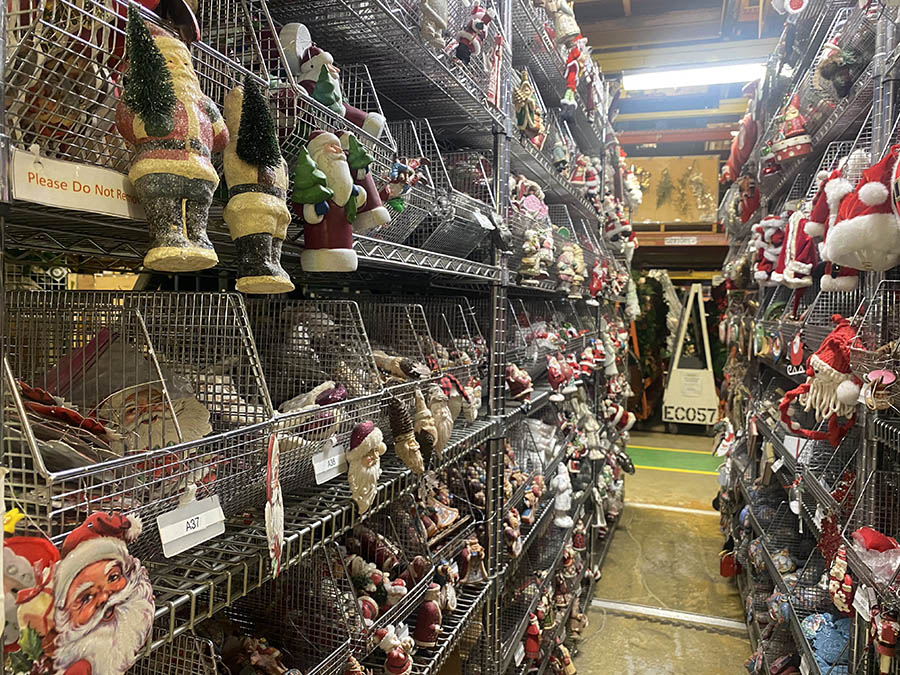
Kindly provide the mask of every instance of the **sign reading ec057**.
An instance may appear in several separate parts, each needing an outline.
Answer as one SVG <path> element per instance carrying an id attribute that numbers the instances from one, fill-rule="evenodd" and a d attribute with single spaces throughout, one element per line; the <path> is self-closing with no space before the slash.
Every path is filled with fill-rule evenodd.
<path id="1" fill-rule="evenodd" d="M 663 419 L 668 420 L 698 424 L 712 424 L 715 422 L 716 408 L 694 407 L 689 407 L 673 405 L 665 405 L 664 410 Z"/>

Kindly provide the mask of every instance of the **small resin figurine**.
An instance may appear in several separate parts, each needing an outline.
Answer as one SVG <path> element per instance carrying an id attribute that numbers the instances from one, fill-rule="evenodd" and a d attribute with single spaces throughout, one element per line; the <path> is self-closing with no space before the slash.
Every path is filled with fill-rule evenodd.
<path id="1" fill-rule="evenodd" d="M 507 364 L 506 373 L 506 379 L 511 395 L 514 400 L 530 400 L 530 395 L 533 390 L 532 380 L 529 374 L 514 364 Z"/>
<path id="2" fill-rule="evenodd" d="M 586 530 L 582 519 L 579 518 L 574 528 L 572 539 L 572 548 L 579 553 L 585 551 L 587 547 L 586 538 Z"/>
<path id="3" fill-rule="evenodd" d="M 555 515 L 554 516 L 554 523 L 558 528 L 565 529 L 572 527 L 573 523 L 571 516 L 569 514 L 572 504 L 572 486 L 567 465 L 562 461 L 557 470 L 557 476 L 553 478 L 550 483 L 550 487 L 556 494 L 554 502 Z"/>
<path id="4" fill-rule="evenodd" d="M 524 638 L 525 657 L 530 660 L 535 661 L 541 659 L 541 647 L 542 631 L 540 623 L 537 616 L 532 612 L 529 616 L 529 623 Z"/>
<path id="5" fill-rule="evenodd" d="M 381 474 L 380 457 L 386 450 L 381 431 L 370 421 L 365 421 L 356 425 L 351 434 L 350 447 L 347 456 L 349 466 L 348 471 L 348 480 L 353 498 L 356 503 L 360 513 L 365 513 L 373 503 L 377 490 L 377 485 Z"/>
<path id="6" fill-rule="evenodd" d="M 438 433 L 435 424 L 435 420 L 431 410 L 426 403 L 425 398 L 421 390 L 417 388 L 415 391 L 415 410 L 414 427 L 415 439 L 419 444 L 422 457 L 424 462 L 429 462 L 438 438 Z"/>
<path id="7" fill-rule="evenodd" d="M 461 585 L 468 585 L 477 584 L 486 580 L 487 574 L 484 563 L 484 552 L 483 548 L 476 539 L 469 539 L 465 547 L 458 557 L 458 563 Z"/>
<path id="8" fill-rule="evenodd" d="M 522 551 L 522 543 L 520 529 L 520 519 L 517 509 L 512 508 L 507 514 L 504 524 L 504 539 L 511 558 L 518 558 Z"/>
<path id="9" fill-rule="evenodd" d="M 406 407 L 399 398 L 392 396 L 388 401 L 389 420 L 394 442 L 394 451 L 404 464 L 415 474 L 420 475 L 424 474 L 424 463 L 420 448 L 414 433 L 413 421 Z"/>
<path id="10" fill-rule="evenodd" d="M 435 646 L 441 630 L 442 614 L 439 602 L 440 598 L 440 586 L 436 583 L 431 583 L 418 610 L 416 625 L 413 636 L 416 646 L 430 648 Z"/>

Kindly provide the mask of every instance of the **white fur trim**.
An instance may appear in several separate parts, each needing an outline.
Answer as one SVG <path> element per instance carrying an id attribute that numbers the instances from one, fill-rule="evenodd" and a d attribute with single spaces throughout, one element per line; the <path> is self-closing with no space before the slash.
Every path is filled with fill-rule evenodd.
<path id="1" fill-rule="evenodd" d="M 353 230 L 358 233 L 362 234 L 379 226 L 388 223 L 391 219 L 390 214 L 386 208 L 382 206 L 358 214 L 356 219 L 353 224 Z"/>
<path id="2" fill-rule="evenodd" d="M 125 533 L 124 537 L 126 542 L 133 542 L 139 537 L 143 530 L 143 526 L 142 521 L 138 515 L 130 515 L 125 517 L 127 517 L 129 522 L 129 526 Z"/>
<path id="3" fill-rule="evenodd" d="M 636 421 L 636 416 L 631 412 L 627 412 L 627 421 L 625 426 L 621 431 L 628 431 L 632 428 Z"/>
<path id="4" fill-rule="evenodd" d="M 379 427 L 376 426 L 362 441 L 358 446 L 349 450 L 347 457 L 348 461 L 356 461 L 368 454 L 383 442 L 383 435 Z"/>
<path id="5" fill-rule="evenodd" d="M 82 542 L 77 546 L 57 564 L 54 575 L 54 598 L 56 606 L 61 609 L 64 605 L 69 588 L 75 576 L 87 566 L 95 562 L 106 559 L 124 561 L 128 555 L 127 547 L 124 541 L 117 537 L 96 537 Z"/>
<path id="6" fill-rule="evenodd" d="M 773 262 L 777 262 L 780 255 L 781 247 L 769 247 L 765 249 L 763 253 L 763 257 L 767 260 Z"/>
<path id="7" fill-rule="evenodd" d="M 860 391 L 860 387 L 851 379 L 840 383 L 837 388 L 836 393 L 838 401 L 843 404 L 849 406 L 857 404 Z"/>
<path id="8" fill-rule="evenodd" d="M 844 197 L 853 191 L 853 186 L 846 178 L 840 177 L 827 182 L 824 188 L 829 211 L 829 225 L 835 222 L 840 204 Z"/>
<path id="9" fill-rule="evenodd" d="M 848 292 L 853 290 L 857 287 L 858 279 L 857 275 L 851 276 L 845 276 L 834 278 L 828 274 L 824 274 L 821 280 L 821 290 L 825 292 Z"/>
<path id="10" fill-rule="evenodd" d="M 869 271 L 885 271 L 900 263 L 900 224 L 894 213 L 876 213 L 859 216 L 839 222 L 829 228 L 825 242 L 824 255 L 826 259 L 843 266 Z"/>
<path id="11" fill-rule="evenodd" d="M 378 113 L 368 113 L 366 118 L 362 125 L 362 129 L 371 135 L 376 139 L 380 138 L 383 132 L 386 122 L 385 117 Z"/>
<path id="12" fill-rule="evenodd" d="M 823 223 L 819 223 L 812 221 L 807 221 L 804 227 L 804 230 L 807 235 L 811 237 L 820 237 L 824 235 L 825 231 L 825 226 Z"/>
<path id="13" fill-rule="evenodd" d="M 813 265 L 808 263 L 802 263 L 795 260 L 792 260 L 787 267 L 790 272 L 804 274 L 810 274 L 812 270 Z"/>
<path id="14" fill-rule="evenodd" d="M 790 0 L 784 3 L 784 8 L 787 13 L 793 15 L 799 14 L 805 10 L 808 4 L 807 1 L 800 2 L 798 8 L 793 8 L 790 3 Z"/>
<path id="15" fill-rule="evenodd" d="M 784 280 L 784 276 L 780 273 L 776 272 L 772 272 L 771 276 L 769 277 L 771 281 L 778 283 L 780 283 Z"/>
<path id="16" fill-rule="evenodd" d="M 307 272 L 353 272 L 357 270 L 358 260 L 355 251 L 351 249 L 305 249 L 301 254 L 301 268 Z"/>
<path id="17" fill-rule="evenodd" d="M 828 171 L 823 170 L 818 172 L 816 178 L 819 183 L 826 181 L 829 178 L 830 174 Z"/>
<path id="18" fill-rule="evenodd" d="M 861 201 L 866 204 L 872 206 L 884 203 L 888 197 L 888 190 L 886 186 L 879 181 L 871 181 L 859 187 L 858 196 Z"/>

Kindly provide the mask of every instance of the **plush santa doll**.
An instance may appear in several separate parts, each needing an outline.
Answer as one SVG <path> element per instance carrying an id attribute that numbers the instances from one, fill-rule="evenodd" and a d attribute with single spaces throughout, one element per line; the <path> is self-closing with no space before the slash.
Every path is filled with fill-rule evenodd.
<path id="1" fill-rule="evenodd" d="M 833 447 L 837 447 L 843 437 L 855 423 L 855 417 L 861 383 L 850 371 L 850 344 L 857 334 L 847 319 L 835 314 L 832 319 L 836 326 L 823 342 L 819 348 L 807 361 L 806 382 L 785 394 L 779 406 L 782 420 L 790 431 L 814 440 L 829 440 Z M 796 404 L 801 405 L 804 411 L 814 410 L 817 420 L 828 419 L 828 431 L 824 432 L 803 429 L 796 419 Z M 838 416 L 848 420 L 842 424 L 838 422 Z"/>
<path id="2" fill-rule="evenodd" d="M 295 287 L 280 262 L 282 247 L 291 215 L 286 203 L 288 183 L 288 167 L 280 152 L 274 123 L 265 94 L 255 80 L 247 76 L 243 87 L 234 87 L 225 99 L 225 116 L 230 138 L 224 154 L 224 168 L 229 190 L 229 200 L 222 214 L 238 252 L 238 269 L 237 290 L 246 293 L 282 293 L 292 291 Z"/>
<path id="3" fill-rule="evenodd" d="M 793 289 L 809 287 L 812 283 L 812 270 L 818 262 L 817 248 L 814 241 L 806 231 L 805 227 L 807 220 L 799 210 L 792 213 L 789 217 L 784 240 L 777 262 L 770 278 L 772 282 L 779 283 Z"/>
<path id="4" fill-rule="evenodd" d="M 470 12 L 469 19 L 465 27 L 458 32 L 456 38 L 458 44 L 455 52 L 457 59 L 468 65 L 472 56 L 478 56 L 481 52 L 482 43 L 486 37 L 487 25 L 497 16 L 493 10 L 482 6 L 479 0 L 474 0 Z"/>
<path id="5" fill-rule="evenodd" d="M 346 154 L 340 140 L 332 133 L 320 130 L 311 132 L 307 148 L 301 148 L 296 164 L 293 191 L 294 210 L 304 221 L 304 250 L 301 255 L 301 263 L 305 272 L 354 272 L 357 268 L 357 257 L 353 249 L 353 224 L 357 218 L 358 210 L 366 201 L 366 192 L 355 186 Z"/>
<path id="6" fill-rule="evenodd" d="M 784 232 L 785 222 L 778 216 L 772 214 L 763 219 L 756 227 L 760 235 L 758 242 L 759 249 L 754 274 L 756 281 L 762 285 L 774 285 L 771 277 L 779 257 L 784 240 Z"/>
<path id="7" fill-rule="evenodd" d="M 145 211 L 150 235 L 150 248 L 144 258 L 144 265 L 151 269 L 170 272 L 200 271 L 215 266 L 219 260 L 207 235 L 208 212 L 220 178 L 212 162 L 212 155 L 224 150 L 228 142 L 228 130 L 215 103 L 202 92 L 188 49 L 182 41 L 154 24 L 145 24 L 134 4 L 129 8 L 127 30 L 127 48 L 129 68 L 121 98 L 116 108 L 115 127 L 133 150 L 129 178 Z"/>
<path id="8" fill-rule="evenodd" d="M 560 116 L 563 121 L 574 124 L 577 105 L 576 94 L 577 86 L 585 69 L 584 64 L 586 60 L 590 58 L 590 49 L 587 45 L 586 39 L 580 36 L 574 41 L 566 56 L 565 75 L 566 91 L 560 102 Z"/>
<path id="9" fill-rule="evenodd" d="M 881 161 L 864 171 L 854 191 L 843 198 L 840 204 L 834 224 L 828 227 L 821 256 L 835 265 L 868 271 L 885 271 L 900 264 L 900 224 L 895 211 L 896 207 L 889 188 L 897 177 L 897 168 L 900 146 L 893 146 Z"/>

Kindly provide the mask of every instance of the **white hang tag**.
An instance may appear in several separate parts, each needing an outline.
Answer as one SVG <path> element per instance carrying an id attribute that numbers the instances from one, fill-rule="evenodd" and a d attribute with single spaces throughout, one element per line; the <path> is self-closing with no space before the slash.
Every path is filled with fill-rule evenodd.
<path id="1" fill-rule="evenodd" d="M 317 485 L 320 485 L 348 471 L 348 462 L 346 457 L 346 453 L 343 446 L 334 444 L 333 439 L 329 439 L 326 443 L 325 449 L 322 451 L 313 455 L 312 459 Z"/>
<path id="2" fill-rule="evenodd" d="M 773 473 L 777 473 L 784 465 L 785 462 L 783 458 L 780 458 L 773 463 L 771 468 Z"/>
<path id="3" fill-rule="evenodd" d="M 799 436 L 785 435 L 783 444 L 788 453 L 790 453 L 795 459 L 799 457 L 807 442 L 807 440 Z"/>
<path id="4" fill-rule="evenodd" d="M 209 498 L 197 501 L 192 501 L 171 511 L 157 516 L 157 524 L 165 558 L 170 558 L 224 533 L 225 529 L 225 517 L 218 498 L 216 495 Z"/>
<path id="5" fill-rule="evenodd" d="M 808 662 L 805 654 L 801 656 L 800 666 L 799 670 L 800 670 L 801 675 L 809 675 L 810 671 L 810 666 Z"/>
<path id="6" fill-rule="evenodd" d="M 493 223 L 488 216 L 476 210 L 477 211 L 473 211 L 473 217 L 482 229 L 491 231 L 496 229 Z"/>
<path id="7" fill-rule="evenodd" d="M 865 622 L 871 622 L 871 589 L 864 585 L 860 585 L 855 594 L 852 605 Z"/>
<path id="8" fill-rule="evenodd" d="M 514 658 L 516 666 L 520 666 L 523 661 L 525 656 L 525 651 L 523 643 L 520 642 L 517 647 L 515 652 L 515 656 Z"/>

